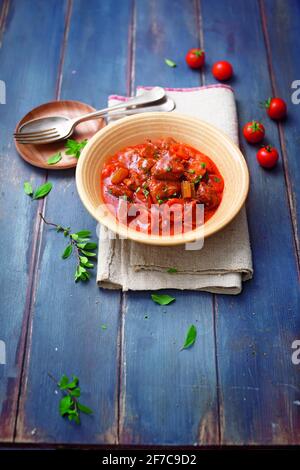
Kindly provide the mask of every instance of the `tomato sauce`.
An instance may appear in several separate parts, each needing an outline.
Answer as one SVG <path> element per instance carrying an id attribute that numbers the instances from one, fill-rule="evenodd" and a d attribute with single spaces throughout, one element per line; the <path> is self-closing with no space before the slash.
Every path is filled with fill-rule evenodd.
<path id="1" fill-rule="evenodd" d="M 224 188 L 224 181 L 217 167 L 210 158 L 199 151 L 186 144 L 178 142 L 171 138 L 166 138 L 153 141 L 148 140 L 144 143 L 126 148 L 109 157 L 103 167 L 101 177 L 101 189 L 103 198 L 111 211 L 118 217 L 120 206 L 126 200 L 126 206 L 135 209 L 139 216 L 127 214 L 125 223 L 132 225 L 131 222 L 135 220 L 134 229 L 148 233 L 153 233 L 154 227 L 161 236 L 163 232 L 165 208 L 180 207 L 193 215 L 196 204 L 202 204 L 204 208 L 204 222 L 213 216 L 221 202 Z M 149 217 L 149 213 L 153 210 L 153 206 L 157 207 L 160 214 L 155 228 Z M 170 222 L 170 233 L 174 234 L 174 223 L 179 220 L 178 215 L 172 214 Z M 188 226 L 190 230 L 197 228 L 198 224 L 192 215 L 192 222 Z M 180 221 L 181 226 L 184 220 L 185 214 Z"/>

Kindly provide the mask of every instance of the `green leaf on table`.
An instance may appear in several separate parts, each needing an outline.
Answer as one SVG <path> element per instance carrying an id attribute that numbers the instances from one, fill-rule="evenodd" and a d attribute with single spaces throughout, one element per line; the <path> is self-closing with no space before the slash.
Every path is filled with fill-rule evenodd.
<path id="1" fill-rule="evenodd" d="M 69 392 L 70 396 L 75 397 L 80 397 L 81 393 L 80 388 L 78 387 L 75 388 L 70 390 Z"/>
<path id="2" fill-rule="evenodd" d="M 85 264 L 85 268 L 86 267 L 90 269 L 94 268 L 94 264 L 90 262 L 89 262 Z"/>
<path id="3" fill-rule="evenodd" d="M 79 158 L 82 150 L 85 146 L 87 143 L 87 139 L 84 140 L 80 142 L 76 142 L 78 141 L 72 139 L 68 139 L 66 144 L 65 146 L 67 149 L 65 153 L 68 155 L 71 155 L 75 157 L 75 158 Z"/>
<path id="4" fill-rule="evenodd" d="M 63 375 L 60 380 L 58 384 L 60 389 L 63 390 L 76 388 L 78 384 L 79 379 L 75 376 L 73 376 L 71 381 L 69 381 L 69 379 L 67 376 Z"/>
<path id="5" fill-rule="evenodd" d="M 77 387 L 79 380 L 77 376 L 72 376 L 72 381 L 68 383 L 67 388 L 70 389 Z"/>
<path id="6" fill-rule="evenodd" d="M 64 389 L 65 387 L 69 382 L 69 378 L 65 375 L 63 375 L 58 383 L 58 385 L 60 389 Z"/>
<path id="7" fill-rule="evenodd" d="M 165 61 L 166 65 L 167 65 L 172 68 L 176 67 L 177 65 L 173 60 L 166 58 L 165 57 Z"/>
<path id="8" fill-rule="evenodd" d="M 49 166 L 50 165 L 53 165 L 57 163 L 62 159 L 62 155 L 61 152 L 57 152 L 57 153 L 48 158 L 47 162 Z"/>
<path id="9" fill-rule="evenodd" d="M 81 390 L 78 385 L 79 381 L 78 377 L 73 376 L 71 382 L 66 375 L 62 375 L 58 385 L 63 395 L 59 403 L 59 412 L 62 417 L 67 417 L 70 422 L 73 421 L 78 424 L 80 424 L 80 412 L 91 415 L 93 412 L 91 409 L 84 405 L 79 402 L 78 399 L 81 395 Z M 57 382 L 55 378 L 51 374 L 47 374 L 56 382 Z"/>
<path id="10" fill-rule="evenodd" d="M 165 294 L 151 294 L 151 296 L 152 300 L 160 305 L 167 305 L 176 300 L 175 298 L 169 295 Z"/>
<path id="11" fill-rule="evenodd" d="M 195 326 L 193 325 L 191 325 L 188 330 L 186 336 L 186 338 L 184 344 L 181 349 L 181 350 L 186 349 L 192 346 L 195 342 L 197 335 L 197 331 Z"/>
<path id="12" fill-rule="evenodd" d="M 73 402 L 72 398 L 68 395 L 65 396 L 60 399 L 59 407 L 60 415 L 63 416 L 68 413 L 73 403 Z"/>
<path id="13" fill-rule="evenodd" d="M 87 268 L 93 268 L 94 266 L 94 264 L 89 261 L 87 257 L 81 256 L 79 256 L 80 262 L 81 265 Z"/>
<path id="14" fill-rule="evenodd" d="M 177 273 L 178 272 L 177 268 L 173 267 L 171 267 L 167 269 L 167 272 L 171 274 L 173 273 Z"/>
<path id="15" fill-rule="evenodd" d="M 87 230 L 82 230 L 80 231 L 79 231 L 75 233 L 78 237 L 79 238 L 86 238 L 91 236 L 91 231 Z"/>
<path id="16" fill-rule="evenodd" d="M 39 215 L 45 224 L 55 228 L 56 232 L 61 232 L 69 239 L 66 247 L 61 255 L 62 259 L 67 259 L 74 253 L 76 256 L 77 263 L 74 276 L 75 282 L 79 281 L 88 281 L 91 276 L 90 271 L 86 270 L 94 268 L 93 259 L 98 255 L 94 252 L 88 250 L 91 249 L 97 248 L 97 243 L 90 241 L 91 234 L 91 230 L 82 230 L 77 232 L 71 233 L 71 228 L 68 226 L 64 226 L 61 224 L 57 224 L 46 220 L 41 212 Z M 42 190 L 37 195 L 37 197 L 42 195 Z M 49 187 L 45 189 L 49 191 Z M 89 249 L 84 249 L 86 247 Z"/>
<path id="17" fill-rule="evenodd" d="M 74 409 L 75 410 L 69 410 L 68 413 L 68 420 L 71 421 L 75 421 L 79 426 L 80 422 L 80 419 L 78 411 Z"/>
<path id="18" fill-rule="evenodd" d="M 86 414 L 92 414 L 93 412 L 90 408 L 84 405 L 79 402 L 77 402 L 78 409 L 82 412 Z"/>
<path id="19" fill-rule="evenodd" d="M 85 256 L 90 257 L 95 257 L 98 255 L 94 252 L 92 252 L 86 251 L 82 249 L 81 250 L 81 251 Z"/>
<path id="20" fill-rule="evenodd" d="M 51 182 L 47 182 L 42 185 L 38 187 L 35 191 L 33 195 L 33 199 L 39 199 L 44 197 L 51 191 L 52 187 L 52 183 Z"/>
<path id="21" fill-rule="evenodd" d="M 32 186 L 30 182 L 26 181 L 25 183 L 24 181 L 24 190 L 25 194 L 30 195 L 28 196 L 32 196 L 33 192 L 33 190 Z"/>
<path id="22" fill-rule="evenodd" d="M 79 281 L 79 280 L 83 281 L 87 281 L 90 277 L 90 275 L 87 271 L 85 267 L 84 268 L 81 264 L 76 267 L 75 276 L 75 282 Z"/>
<path id="23" fill-rule="evenodd" d="M 73 249 L 72 244 L 69 244 L 65 249 L 62 255 L 62 258 L 65 259 L 69 258 L 72 253 Z"/>
<path id="24" fill-rule="evenodd" d="M 98 245 L 96 244 L 98 243 L 92 242 L 89 242 L 85 243 L 78 243 L 78 247 L 86 250 L 91 250 L 96 249 Z"/>

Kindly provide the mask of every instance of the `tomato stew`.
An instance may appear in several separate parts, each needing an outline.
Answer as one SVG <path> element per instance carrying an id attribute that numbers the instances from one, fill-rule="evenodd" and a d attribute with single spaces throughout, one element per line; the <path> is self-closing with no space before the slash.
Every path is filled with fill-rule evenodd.
<path id="1" fill-rule="evenodd" d="M 217 167 L 208 156 L 186 144 L 178 142 L 171 138 L 165 138 L 155 141 L 147 140 L 145 143 L 123 149 L 109 158 L 103 167 L 101 178 L 101 187 L 103 198 L 109 208 L 119 220 L 120 203 L 127 202 L 126 206 L 135 209 L 134 215 L 127 215 L 125 223 L 132 225 L 131 221 L 136 221 L 133 225 L 136 230 L 148 233 L 153 233 L 154 227 L 149 217 L 155 205 L 162 215 L 156 225 L 157 234 L 163 235 L 164 211 L 160 210 L 163 206 L 169 208 L 174 205 L 181 207 L 182 212 L 189 210 L 192 214 L 197 204 L 202 204 L 204 208 L 204 221 L 208 220 L 216 211 L 221 201 L 224 187 L 224 181 Z M 175 216 L 171 216 L 170 233 L 174 234 Z M 192 222 L 188 226 L 190 230 L 195 229 L 198 225 L 193 215 Z M 180 222 L 182 228 L 185 215 Z"/>

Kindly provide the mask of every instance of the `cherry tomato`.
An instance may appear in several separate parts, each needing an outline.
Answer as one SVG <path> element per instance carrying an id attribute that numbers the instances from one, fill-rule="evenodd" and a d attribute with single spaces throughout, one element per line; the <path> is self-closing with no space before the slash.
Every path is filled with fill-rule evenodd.
<path id="1" fill-rule="evenodd" d="M 261 148 L 257 153 L 257 160 L 260 165 L 265 168 L 273 168 L 276 164 L 278 160 L 279 157 L 278 152 L 275 148 L 270 145 Z"/>
<path id="2" fill-rule="evenodd" d="M 231 78 L 233 74 L 233 68 L 231 64 L 229 62 L 225 61 L 219 61 L 214 64 L 212 68 L 212 73 L 214 77 L 218 80 L 223 81 L 227 80 Z"/>
<path id="3" fill-rule="evenodd" d="M 243 133 L 245 138 L 249 143 L 254 144 L 260 142 L 264 138 L 265 132 L 264 126 L 259 122 L 254 120 L 250 122 L 249 122 L 245 125 L 243 129 Z"/>
<path id="4" fill-rule="evenodd" d="M 186 55 L 186 61 L 189 67 L 196 69 L 200 68 L 204 65 L 205 59 L 205 53 L 202 49 L 196 48 L 192 48 L 194 49 L 190 49 Z"/>
<path id="5" fill-rule="evenodd" d="M 285 101 L 280 98 L 276 97 L 274 98 L 269 98 L 265 101 L 264 105 L 266 108 L 267 112 L 271 119 L 277 120 L 282 119 L 286 116 L 287 112 L 287 107 Z"/>

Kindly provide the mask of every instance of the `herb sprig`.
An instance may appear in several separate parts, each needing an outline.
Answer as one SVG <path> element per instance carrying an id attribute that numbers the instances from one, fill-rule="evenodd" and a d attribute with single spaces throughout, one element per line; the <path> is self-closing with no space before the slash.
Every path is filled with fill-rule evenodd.
<path id="1" fill-rule="evenodd" d="M 61 416 L 63 417 L 67 416 L 69 421 L 75 421 L 76 424 L 80 424 L 80 412 L 90 415 L 94 412 L 90 408 L 82 404 L 78 399 L 81 395 L 81 390 L 78 385 L 79 381 L 78 377 L 73 376 L 71 381 L 66 375 L 63 375 L 58 382 L 49 372 L 48 375 L 57 385 L 62 392 L 63 396 L 60 400 L 59 405 L 59 411 Z"/>
<path id="2" fill-rule="evenodd" d="M 89 270 L 94 268 L 94 265 L 89 258 L 95 258 L 97 255 L 93 250 L 97 248 L 97 243 L 91 241 L 91 232 L 88 230 L 82 230 L 77 232 L 71 233 L 71 227 L 63 227 L 62 225 L 47 221 L 41 213 L 38 214 L 46 225 L 54 227 L 58 233 L 62 232 L 67 239 L 68 237 L 68 243 L 62 255 L 62 259 L 67 259 L 74 253 L 77 261 L 74 278 L 75 282 L 82 281 L 88 281 L 90 278 L 90 274 Z"/>
<path id="3" fill-rule="evenodd" d="M 76 158 L 78 159 L 80 156 L 82 150 L 85 146 L 87 143 L 87 139 L 85 139 L 79 142 L 75 140 L 71 139 L 68 139 L 65 146 L 67 149 L 65 153 L 68 155 L 72 155 Z"/>
<path id="4" fill-rule="evenodd" d="M 65 145 L 66 150 L 65 153 L 67 155 L 71 155 L 78 159 L 80 156 L 82 150 L 88 142 L 87 138 L 79 142 L 73 139 L 68 139 Z M 54 165 L 61 161 L 62 159 L 62 152 L 60 151 L 55 154 L 49 157 L 47 161 L 48 165 Z"/>

